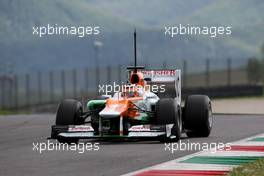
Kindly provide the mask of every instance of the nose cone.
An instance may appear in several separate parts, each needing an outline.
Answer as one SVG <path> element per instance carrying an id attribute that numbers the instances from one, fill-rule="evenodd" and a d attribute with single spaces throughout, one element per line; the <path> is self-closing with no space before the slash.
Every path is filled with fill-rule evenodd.
<path id="1" fill-rule="evenodd" d="M 126 112 L 127 108 L 126 103 L 123 101 L 118 101 L 108 100 L 106 104 L 106 107 L 98 114 L 102 117 L 108 118 L 112 118 L 121 116 Z"/>
<path id="2" fill-rule="evenodd" d="M 102 117 L 109 118 L 118 117 L 122 114 L 120 112 L 113 110 L 105 108 L 105 109 L 100 112 L 99 115 Z"/>

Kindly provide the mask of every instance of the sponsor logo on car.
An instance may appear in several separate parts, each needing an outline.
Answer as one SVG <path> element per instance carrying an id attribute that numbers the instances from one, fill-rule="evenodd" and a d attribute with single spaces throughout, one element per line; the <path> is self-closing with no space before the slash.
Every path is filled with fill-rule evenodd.
<path id="1" fill-rule="evenodd" d="M 68 130 L 70 132 L 83 132 L 90 131 L 94 131 L 94 129 L 90 126 L 84 125 L 81 125 L 77 126 L 69 127 Z"/>

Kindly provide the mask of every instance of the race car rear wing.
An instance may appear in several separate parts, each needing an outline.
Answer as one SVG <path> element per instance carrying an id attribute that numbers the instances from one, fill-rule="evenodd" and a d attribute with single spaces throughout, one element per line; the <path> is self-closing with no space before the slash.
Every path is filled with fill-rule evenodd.
<path id="1" fill-rule="evenodd" d="M 176 98 L 179 105 L 181 102 L 181 71 L 179 70 L 143 70 L 141 71 L 143 74 L 144 78 L 147 82 L 149 84 L 152 86 L 154 85 L 159 86 L 163 85 L 165 90 L 164 92 L 162 91 L 154 92 L 161 98 L 167 97 Z"/>

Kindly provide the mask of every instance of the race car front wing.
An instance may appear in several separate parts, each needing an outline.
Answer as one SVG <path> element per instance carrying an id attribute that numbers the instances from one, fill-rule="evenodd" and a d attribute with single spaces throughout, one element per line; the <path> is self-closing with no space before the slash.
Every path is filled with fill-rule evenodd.
<path id="1" fill-rule="evenodd" d="M 166 135 L 168 138 L 170 135 L 170 130 L 172 127 L 172 125 L 161 126 L 155 125 L 140 125 L 132 126 L 128 131 L 128 135 L 113 135 L 103 134 L 95 135 L 95 130 L 89 125 L 74 125 L 64 126 L 52 125 L 51 139 L 57 139 L 61 137 L 64 138 L 76 138 L 80 139 L 101 138 L 154 138 L 161 137 Z"/>

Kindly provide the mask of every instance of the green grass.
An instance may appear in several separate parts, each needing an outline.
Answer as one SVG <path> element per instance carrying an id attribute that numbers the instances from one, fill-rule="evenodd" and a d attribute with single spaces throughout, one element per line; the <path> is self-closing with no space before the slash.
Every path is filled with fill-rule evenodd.
<path id="1" fill-rule="evenodd" d="M 9 110 L 0 110 L 0 115 L 8 115 L 17 114 L 17 112 Z"/>
<path id="2" fill-rule="evenodd" d="M 243 165 L 239 167 L 233 169 L 228 175 L 229 176 L 263 176 L 264 174 L 264 159 L 262 159 L 255 161 L 255 162 Z"/>
<path id="3" fill-rule="evenodd" d="M 9 115 L 24 114 L 29 114 L 32 113 L 28 110 L 18 110 L 20 111 L 12 110 L 6 110 L 0 109 L 0 115 Z"/>

